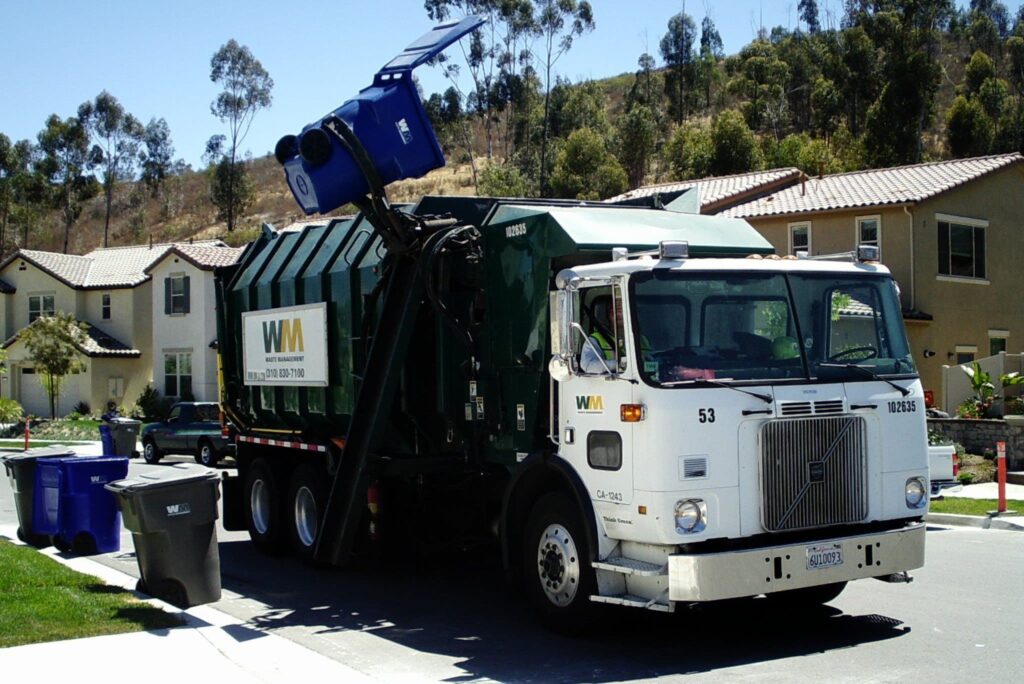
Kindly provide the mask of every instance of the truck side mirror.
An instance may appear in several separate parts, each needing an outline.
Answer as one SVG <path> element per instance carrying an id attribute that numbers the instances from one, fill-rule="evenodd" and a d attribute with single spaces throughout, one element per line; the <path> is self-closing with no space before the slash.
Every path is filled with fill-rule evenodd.
<path id="1" fill-rule="evenodd" d="M 560 382 L 567 380 L 574 374 L 571 360 L 572 352 L 570 323 L 573 319 L 573 297 L 570 291 L 560 289 L 549 293 L 550 330 L 552 357 L 548 366 L 549 372 L 553 379 Z"/>

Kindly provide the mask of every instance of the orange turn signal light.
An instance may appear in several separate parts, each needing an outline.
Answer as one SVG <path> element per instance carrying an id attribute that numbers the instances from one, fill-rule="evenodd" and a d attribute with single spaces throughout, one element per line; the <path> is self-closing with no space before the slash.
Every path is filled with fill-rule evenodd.
<path id="1" fill-rule="evenodd" d="M 644 417 L 644 406 L 641 404 L 622 404 L 620 407 L 621 422 L 640 422 Z"/>

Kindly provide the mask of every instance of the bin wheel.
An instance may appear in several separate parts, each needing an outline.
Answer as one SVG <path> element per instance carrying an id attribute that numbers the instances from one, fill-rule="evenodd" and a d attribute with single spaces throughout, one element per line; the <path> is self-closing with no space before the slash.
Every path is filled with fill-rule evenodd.
<path id="1" fill-rule="evenodd" d="M 289 521 L 288 528 L 292 550 L 298 558 L 307 563 L 314 563 L 313 554 L 324 511 L 326 507 L 327 492 L 326 488 L 327 472 L 317 464 L 308 461 L 297 467 L 291 476 L 287 501 L 288 510 L 285 518 Z"/>
<path id="2" fill-rule="evenodd" d="M 93 555 L 97 553 L 97 547 L 96 542 L 93 536 L 86 532 L 80 532 L 74 536 L 71 545 L 71 551 L 77 555 Z"/>
<path id="3" fill-rule="evenodd" d="M 208 440 L 204 439 L 199 443 L 195 458 L 196 462 L 207 467 L 215 467 L 221 458 L 212 445 Z"/>
<path id="4" fill-rule="evenodd" d="M 153 593 L 156 597 L 179 608 L 189 608 L 189 603 L 187 593 L 183 584 L 177 580 L 169 579 L 163 579 L 158 582 Z"/>
<path id="5" fill-rule="evenodd" d="M 28 545 L 38 548 L 44 548 L 51 545 L 51 541 L 49 536 L 25 532 L 22 527 L 19 526 L 16 533 L 19 540 Z"/>
<path id="6" fill-rule="evenodd" d="M 559 633 L 574 634 L 583 632 L 594 624 L 593 617 L 594 606 L 589 597 L 597 593 L 596 580 L 584 527 L 578 508 L 567 495 L 554 491 L 543 496 L 534 507 L 528 519 L 523 549 L 524 577 L 528 596 L 546 627 Z"/>
<path id="7" fill-rule="evenodd" d="M 162 454 L 152 439 L 147 439 L 143 444 L 143 457 L 147 464 L 156 464 L 160 461 Z"/>
<path id="8" fill-rule="evenodd" d="M 54 547 L 60 551 L 65 553 L 71 551 L 71 545 L 66 542 L 60 535 L 54 535 L 50 537 L 50 542 Z"/>
<path id="9" fill-rule="evenodd" d="M 148 595 L 151 595 L 148 588 L 143 579 L 140 578 L 136 584 L 135 590 L 140 593 Z"/>
<path id="10" fill-rule="evenodd" d="M 263 458 L 257 458 L 246 468 L 244 476 L 244 497 L 247 526 L 252 542 L 259 551 L 269 554 L 277 554 L 282 552 L 285 546 L 284 523 L 279 481 L 269 462 Z"/>

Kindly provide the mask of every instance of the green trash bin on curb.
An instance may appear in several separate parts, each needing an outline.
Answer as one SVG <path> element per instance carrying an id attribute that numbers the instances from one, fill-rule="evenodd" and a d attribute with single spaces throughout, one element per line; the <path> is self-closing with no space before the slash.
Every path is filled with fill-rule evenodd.
<path id="1" fill-rule="evenodd" d="M 121 510 L 124 527 L 131 531 L 141 576 L 138 590 L 183 608 L 216 601 L 221 597 L 220 565 L 215 522 L 218 518 L 219 480 L 218 473 L 212 469 L 188 464 L 176 464 L 106 484 L 106 489 L 113 492 Z"/>
<path id="2" fill-rule="evenodd" d="M 140 420 L 118 417 L 110 418 L 106 423 L 110 430 L 113 443 L 114 455 L 125 456 L 131 458 L 136 458 L 140 455 L 137 446 L 142 424 Z"/>
<path id="3" fill-rule="evenodd" d="M 34 533 L 32 522 L 33 518 L 36 460 L 40 458 L 74 456 L 75 452 L 70 448 L 59 445 L 30 449 L 24 452 L 7 455 L 0 458 L 6 469 L 14 496 L 19 525 L 17 532 L 18 538 L 25 543 L 40 548 L 51 545 L 50 536 Z"/>

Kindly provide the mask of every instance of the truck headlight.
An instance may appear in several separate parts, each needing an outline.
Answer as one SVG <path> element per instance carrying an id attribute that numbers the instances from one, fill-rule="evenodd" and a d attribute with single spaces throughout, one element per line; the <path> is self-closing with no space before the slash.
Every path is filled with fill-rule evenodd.
<path id="1" fill-rule="evenodd" d="M 913 477 L 906 480 L 905 491 L 905 500 L 908 508 L 917 509 L 922 508 L 927 501 L 927 490 L 923 478 L 919 477 Z"/>
<path id="2" fill-rule="evenodd" d="M 697 499 L 679 500 L 675 506 L 675 524 L 677 532 L 684 534 L 696 533 L 704 530 L 707 522 L 707 509 L 706 504 L 703 500 Z"/>

